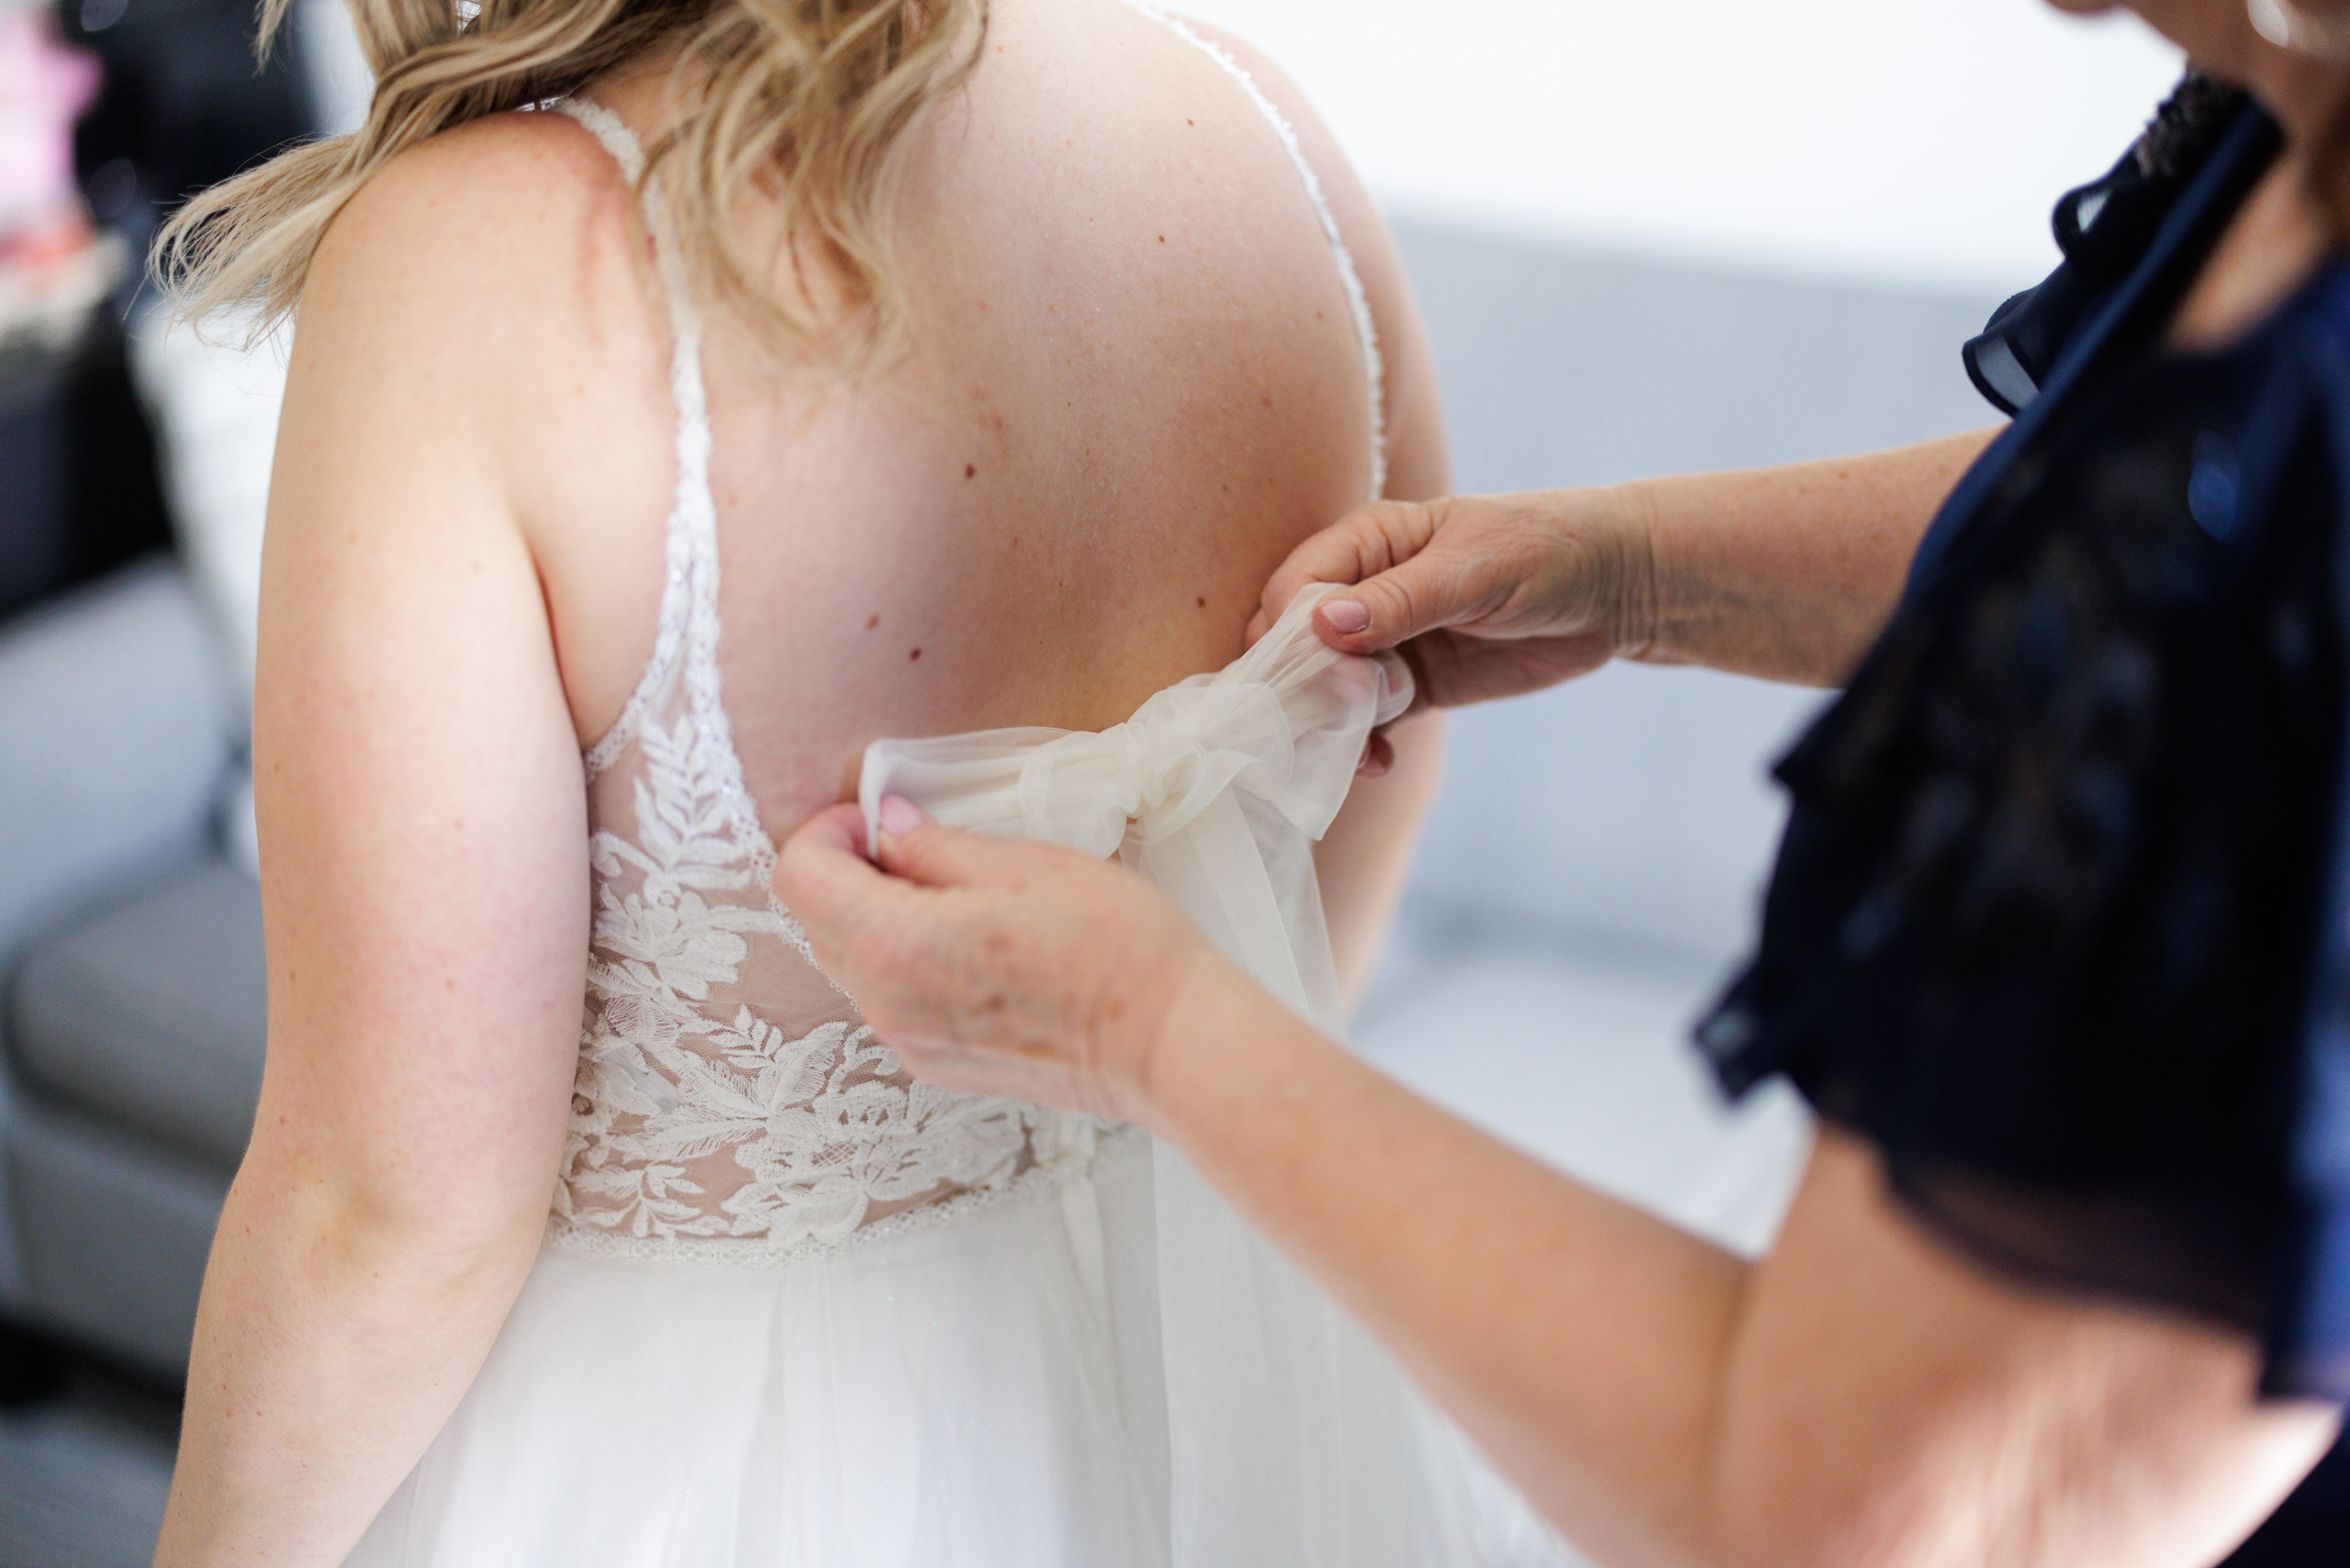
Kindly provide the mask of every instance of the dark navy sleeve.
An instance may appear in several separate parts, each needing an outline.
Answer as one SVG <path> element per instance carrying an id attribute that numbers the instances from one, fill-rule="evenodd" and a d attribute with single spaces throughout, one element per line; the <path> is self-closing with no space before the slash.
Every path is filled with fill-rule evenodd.
<path id="1" fill-rule="evenodd" d="M 2043 391 L 2025 431 L 1840 699 L 1778 768 L 1795 801 L 1755 958 L 1698 1034 L 1728 1091 L 1785 1073 L 1826 1117 L 1875 1143 L 1897 1194 L 1934 1233 L 2018 1277 L 2194 1314 L 2263 1338 L 2270 1392 L 2350 1400 L 2350 619 L 2344 511 L 2350 496 L 2350 263 L 2334 263 L 2246 342 L 2223 354 L 2186 357 L 2144 345 L 2067 392 Z"/>
<path id="2" fill-rule="evenodd" d="M 1964 353 L 1969 375 L 1997 407 L 2016 416 L 1946 501 L 1922 538 L 1909 571 L 1909 592 L 1927 581 L 2010 465 L 2077 391 L 2094 386 L 2156 339 L 2235 211 L 2273 162 L 2282 144 L 2278 129 L 2258 104 L 2190 72 L 2136 147 L 2104 179 L 2067 194 L 2057 206 L 2053 228 L 2066 259 L 2040 286 L 2008 300 Z"/>
<path id="3" fill-rule="evenodd" d="M 2224 220 L 2274 154 L 2276 139 L 2264 113 L 2238 90 L 2190 72 L 2159 110 L 2145 134 L 2103 177 L 2065 194 L 2054 208 L 2051 224 L 2063 262 L 2041 285 L 2008 298 L 1962 351 L 1962 362 L 1975 388 L 2001 412 L 2014 417 L 2032 404 L 2076 346 L 2083 344 L 2112 306 L 2144 290 L 2139 276 L 2151 261 L 2156 273 L 2174 271 L 2165 232 L 2178 214 L 2212 211 Z M 2189 268 L 2201 259 L 2210 232 L 2182 233 Z M 2192 222 L 2178 226 L 2191 231 L 2209 229 Z"/>

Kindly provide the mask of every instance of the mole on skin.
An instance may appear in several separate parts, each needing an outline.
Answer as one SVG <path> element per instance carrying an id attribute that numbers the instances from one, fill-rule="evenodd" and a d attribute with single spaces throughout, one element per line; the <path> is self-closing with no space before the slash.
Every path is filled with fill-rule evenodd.
<path id="1" fill-rule="evenodd" d="M 918 661 L 922 655 L 922 648 L 914 647 L 910 651 L 909 657 L 910 662 Z"/>
<path id="2" fill-rule="evenodd" d="M 967 480 L 975 477 L 977 471 L 975 465 L 967 464 L 965 473 Z"/>
<path id="3" fill-rule="evenodd" d="M 877 612 L 869 616 L 865 628 L 869 631 L 878 627 L 880 618 Z"/>

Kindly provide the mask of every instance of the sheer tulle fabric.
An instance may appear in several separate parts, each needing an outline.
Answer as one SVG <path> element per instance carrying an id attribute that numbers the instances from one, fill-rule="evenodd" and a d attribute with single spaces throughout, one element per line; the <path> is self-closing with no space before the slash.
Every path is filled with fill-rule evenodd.
<path id="1" fill-rule="evenodd" d="M 1311 610 L 1330 589 L 1316 584 L 1300 594 L 1272 630 L 1234 666 L 1158 693 L 1127 722 L 1099 734 L 1013 729 L 937 740 L 877 742 L 866 754 L 859 791 L 870 827 L 884 793 L 905 795 L 947 824 L 980 833 L 1049 842 L 1122 860 L 1164 889 L 1220 949 L 1306 1019 L 1336 1036 L 1344 1023 L 1311 853 L 1345 798 L 1370 731 L 1408 707 L 1412 682 L 1399 661 L 1353 658 L 1331 651 L 1311 629 Z M 1321 1292 L 1260 1238 L 1170 1145 L 1153 1145 L 1156 1294 L 1175 1528 L 1171 1561 L 1185 1565 L 1480 1562 L 1464 1468 L 1438 1422 L 1384 1353 Z"/>
<path id="2" fill-rule="evenodd" d="M 1131 1137 L 1112 1139 L 1085 1179 L 959 1215 L 958 1221 L 772 1270 L 715 1269 L 550 1254 L 541 1258 L 486 1364 L 453 1417 L 350 1560 L 354 1568 L 1046 1568 L 1169 1563 L 1164 1421 L 1158 1410 L 1147 1148 Z"/>
<path id="3" fill-rule="evenodd" d="M 1227 955 L 1318 1027 L 1337 1034 L 1344 1019 L 1311 854 L 1345 800 L 1371 729 L 1399 715 L 1411 701 L 1412 681 L 1400 660 L 1352 658 L 1328 648 L 1311 629 L 1311 610 L 1332 588 L 1316 583 L 1301 591 L 1269 634 L 1224 672 L 1196 677 L 1152 696 L 1128 722 L 1094 734 L 1022 727 L 934 740 L 877 742 L 866 751 L 858 792 L 870 828 L 883 793 L 902 794 L 947 824 L 987 834 L 1045 841 L 1121 859 L 1163 888 Z"/>

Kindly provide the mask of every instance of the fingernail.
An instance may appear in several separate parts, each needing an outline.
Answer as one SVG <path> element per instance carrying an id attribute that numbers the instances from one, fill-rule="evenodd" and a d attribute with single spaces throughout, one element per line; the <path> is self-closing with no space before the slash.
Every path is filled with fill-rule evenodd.
<path id="1" fill-rule="evenodd" d="M 1332 629 L 1343 634 L 1355 634 L 1367 630 L 1371 623 L 1371 615 L 1366 606 L 1359 601 L 1344 599 L 1334 599 L 1324 601 L 1321 610 L 1324 619 Z"/>
<path id="2" fill-rule="evenodd" d="M 885 834 L 894 836 L 908 833 L 922 825 L 925 820 L 923 813 L 911 801 L 901 796 L 890 794 L 883 796 L 878 810 L 878 825 Z"/>

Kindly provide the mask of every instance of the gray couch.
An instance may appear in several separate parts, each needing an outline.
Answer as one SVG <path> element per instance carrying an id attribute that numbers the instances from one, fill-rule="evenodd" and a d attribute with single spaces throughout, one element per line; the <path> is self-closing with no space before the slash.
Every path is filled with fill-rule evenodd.
<path id="1" fill-rule="evenodd" d="M 249 1129 L 262 1058 L 263 991 L 258 889 L 218 850 L 219 806 L 237 728 L 220 651 L 177 569 L 156 559 L 86 588 L 8 627 L 0 639 L 0 1314 L 169 1378 L 183 1368 L 198 1281 L 218 1209 Z"/>
<path id="2" fill-rule="evenodd" d="M 35 1326 L 169 1379 L 182 1372 L 208 1235 L 248 1131 L 262 1059 L 264 1001 L 257 889 L 222 852 L 219 820 L 241 725 L 225 661 L 178 570 L 158 560 L 101 583 L 0 631 L 0 1317 Z M 1734 1113 L 1717 1103 L 1683 1043 L 1686 1023 L 1742 944 L 1778 816 L 1762 766 L 1817 698 L 1692 671 L 1614 670 L 1548 696 L 1460 716 L 1449 784 L 1420 860 L 1403 937 L 1358 1033 L 1374 1059 L 1548 1158 L 1750 1251 L 1767 1241 L 1807 1135 L 1800 1111 L 1783 1092 Z M 1982 320 L 1986 301 L 1925 299 L 1590 257 L 1452 232 L 1405 229 L 1405 248 L 1428 315 L 1457 437 L 1460 488 L 1499 489 L 1861 450 L 1986 422 L 1957 366 L 1956 344 Z"/>

